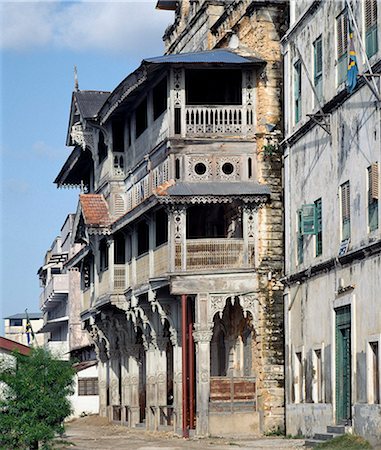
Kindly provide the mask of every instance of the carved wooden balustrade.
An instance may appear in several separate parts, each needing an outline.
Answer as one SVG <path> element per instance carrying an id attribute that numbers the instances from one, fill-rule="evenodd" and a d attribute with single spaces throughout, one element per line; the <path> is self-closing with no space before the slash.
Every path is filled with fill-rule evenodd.
<path id="1" fill-rule="evenodd" d="M 185 111 L 186 133 L 188 135 L 220 134 L 239 135 L 251 131 L 254 123 L 254 113 L 252 109 L 245 109 L 241 106 L 186 106 Z"/>

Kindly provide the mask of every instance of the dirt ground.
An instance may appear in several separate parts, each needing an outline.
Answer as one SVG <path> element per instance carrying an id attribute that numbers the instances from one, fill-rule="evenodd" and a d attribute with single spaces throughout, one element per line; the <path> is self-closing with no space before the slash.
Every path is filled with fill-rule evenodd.
<path id="1" fill-rule="evenodd" d="M 124 426 L 109 424 L 106 419 L 96 416 L 90 416 L 74 420 L 66 424 L 66 432 L 62 441 L 58 442 L 56 448 L 61 450 L 68 449 L 83 450 L 81 449 L 104 450 L 132 449 L 137 450 L 169 450 L 198 449 L 231 450 L 235 448 L 244 450 L 255 449 L 280 449 L 289 450 L 303 447 L 304 441 L 270 437 L 253 439 L 229 438 L 217 438 L 200 439 L 196 438 L 186 439 L 167 432 L 147 432 L 143 430 L 130 430 Z"/>

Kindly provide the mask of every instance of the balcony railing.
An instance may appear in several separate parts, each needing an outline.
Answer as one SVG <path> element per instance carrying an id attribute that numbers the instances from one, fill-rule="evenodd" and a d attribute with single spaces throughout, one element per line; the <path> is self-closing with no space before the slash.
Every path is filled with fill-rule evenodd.
<path id="1" fill-rule="evenodd" d="M 169 266 L 168 261 L 169 263 L 168 256 L 168 246 L 167 244 L 163 244 L 154 251 L 154 276 L 157 276 L 162 275 L 167 272 L 168 272 Z"/>
<path id="2" fill-rule="evenodd" d="M 141 284 L 149 280 L 149 254 L 145 254 L 136 259 L 136 282 L 137 284 Z"/>
<path id="3" fill-rule="evenodd" d="M 221 107 L 213 106 L 187 106 L 185 111 L 186 135 L 223 134 L 235 135 L 240 134 L 244 135 L 252 128 L 254 121 L 254 114 L 252 109 L 245 109 L 241 106 L 225 106 Z"/>
<path id="4" fill-rule="evenodd" d="M 239 268 L 244 267 L 244 243 L 243 239 L 194 239 L 186 241 L 186 270 L 199 270 L 222 269 Z M 181 264 L 180 246 L 176 246 L 175 265 L 176 270 L 180 269 L 179 265 Z"/>
<path id="5" fill-rule="evenodd" d="M 115 263 L 114 268 L 114 290 L 119 291 L 124 291 L 126 287 L 126 266 L 121 264 L 116 265 Z"/>
<path id="6" fill-rule="evenodd" d="M 68 294 L 69 290 L 69 281 L 68 274 L 55 274 L 57 275 L 52 275 L 52 277 L 43 291 L 40 296 L 40 307 L 47 307 L 50 302 L 59 302 Z"/>
<path id="7" fill-rule="evenodd" d="M 48 348 L 54 356 L 58 357 L 61 359 L 69 359 L 69 342 L 67 341 L 49 341 L 48 344 Z"/>

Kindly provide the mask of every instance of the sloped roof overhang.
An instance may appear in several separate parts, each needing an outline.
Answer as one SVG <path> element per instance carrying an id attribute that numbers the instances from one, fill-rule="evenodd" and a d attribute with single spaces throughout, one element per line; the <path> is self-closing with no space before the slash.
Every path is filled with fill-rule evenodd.
<path id="1" fill-rule="evenodd" d="M 155 77 L 157 77 L 171 66 L 184 67 L 229 67 L 231 68 L 257 66 L 262 66 L 267 63 L 259 58 L 252 56 L 243 56 L 230 50 L 224 49 L 216 49 L 207 51 L 174 54 L 144 59 L 139 67 L 122 81 L 109 96 L 99 111 L 98 118 L 101 125 L 105 123 L 114 112 L 122 105 L 126 107 L 136 101 L 137 96 L 145 89 L 147 84 Z"/>
<path id="2" fill-rule="evenodd" d="M 76 146 L 67 159 L 58 175 L 54 181 L 57 187 L 80 187 L 82 182 L 86 183 L 88 180 L 91 168 L 92 160 L 89 159 L 90 155 L 80 147 Z M 83 174 L 87 174 L 86 178 Z"/>

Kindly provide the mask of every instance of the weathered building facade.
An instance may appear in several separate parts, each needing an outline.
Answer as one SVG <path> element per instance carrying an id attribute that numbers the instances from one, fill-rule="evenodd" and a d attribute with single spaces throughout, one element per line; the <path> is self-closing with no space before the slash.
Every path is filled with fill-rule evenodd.
<path id="1" fill-rule="evenodd" d="M 38 271 L 42 291 L 40 295 L 40 308 L 43 313 L 43 326 L 36 335 L 45 339 L 42 343 L 56 358 L 67 360 L 72 359 L 76 371 L 74 393 L 70 398 L 72 405 L 72 415 L 78 417 L 83 413 L 97 413 L 99 408 L 97 363 L 93 345 L 87 332 L 83 328 L 80 315 L 81 307 L 80 271 L 75 262 L 82 250 L 83 244 L 74 242 L 73 231 L 75 215 L 69 213 L 62 227 L 60 235 L 56 237 L 51 246 L 45 255 L 44 263 Z"/>
<path id="2" fill-rule="evenodd" d="M 375 443 L 381 440 L 380 370 L 381 308 L 380 298 L 381 282 L 381 212 L 379 207 L 381 134 L 380 106 L 381 38 L 381 5 L 378 1 L 351 1 L 353 8 L 346 2 L 315 1 L 291 3 L 291 26 L 282 42 L 285 62 L 285 142 L 284 163 L 286 267 L 285 312 L 286 362 L 286 433 L 309 435 L 324 432 L 329 425 L 351 425 L 354 431 Z M 351 93 L 346 86 L 348 63 L 349 27 L 350 23 L 360 72 L 356 87 Z"/>
<path id="3" fill-rule="evenodd" d="M 99 362 L 100 413 L 133 427 L 143 423 L 149 430 L 167 426 L 187 432 L 193 429 L 199 434 L 259 433 L 283 427 L 283 319 L 281 278 L 283 263 L 281 160 L 277 145 L 281 137 L 281 107 L 279 99 L 282 75 L 279 43 L 286 15 L 284 2 L 186 2 L 159 2 L 157 7 L 176 8 L 176 22 L 165 34 L 168 55 L 144 60 L 139 68 L 122 81 L 113 92 L 79 91 L 73 93 L 67 144 L 74 148 L 56 180 L 57 186 L 82 186 L 82 191 L 74 223 L 73 241 L 84 245 L 71 265 L 78 268 L 81 276 L 81 317 L 96 346 Z"/>

